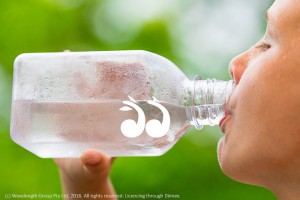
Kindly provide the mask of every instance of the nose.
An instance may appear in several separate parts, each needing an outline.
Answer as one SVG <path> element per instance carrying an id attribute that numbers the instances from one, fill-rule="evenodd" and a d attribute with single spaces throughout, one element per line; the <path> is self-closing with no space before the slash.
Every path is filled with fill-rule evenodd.
<path id="1" fill-rule="evenodd" d="M 229 65 L 229 72 L 235 83 L 236 84 L 238 84 L 239 83 L 242 76 L 244 72 L 247 67 L 248 62 L 249 58 L 249 54 L 247 51 L 237 56 L 232 59 Z"/>

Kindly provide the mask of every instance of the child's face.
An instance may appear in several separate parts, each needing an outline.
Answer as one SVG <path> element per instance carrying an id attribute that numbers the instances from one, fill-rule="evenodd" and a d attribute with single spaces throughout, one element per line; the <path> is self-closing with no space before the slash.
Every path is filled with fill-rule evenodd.
<path id="1" fill-rule="evenodd" d="M 259 42 L 243 53 L 235 57 L 231 62 L 229 68 L 230 72 L 236 83 L 229 104 L 229 109 L 232 114 L 224 122 L 221 127 L 225 134 L 224 139 L 220 140 L 219 145 L 219 160 L 221 167 L 225 174 L 239 181 L 254 184 L 261 185 L 269 188 L 274 187 L 268 182 L 274 182 L 274 180 L 280 180 L 282 184 L 286 181 L 296 177 L 295 169 L 300 170 L 300 58 L 300 0 L 276 0 L 268 12 L 268 20 L 266 33 L 263 38 Z"/>

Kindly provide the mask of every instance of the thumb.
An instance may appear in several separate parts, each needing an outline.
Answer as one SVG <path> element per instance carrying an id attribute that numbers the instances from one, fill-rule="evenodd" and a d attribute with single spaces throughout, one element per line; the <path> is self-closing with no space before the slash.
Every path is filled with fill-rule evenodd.
<path id="1" fill-rule="evenodd" d="M 108 176 L 110 170 L 111 164 L 111 158 L 106 156 L 100 152 L 96 150 L 88 150 L 83 153 L 81 157 L 81 160 L 84 166 L 84 170 L 88 173 L 94 176 L 95 175 L 103 176 L 104 177 Z"/>

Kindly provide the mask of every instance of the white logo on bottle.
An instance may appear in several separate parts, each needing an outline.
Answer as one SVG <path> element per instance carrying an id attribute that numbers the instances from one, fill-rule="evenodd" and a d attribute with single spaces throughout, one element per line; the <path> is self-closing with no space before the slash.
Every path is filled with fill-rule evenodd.
<path id="1" fill-rule="evenodd" d="M 159 102 L 154 96 L 152 100 L 147 101 L 148 103 L 160 109 L 163 115 L 163 118 L 161 123 L 158 119 L 153 119 L 149 121 L 148 121 L 146 125 L 145 124 L 146 121 L 144 112 L 143 111 L 137 104 L 137 103 L 132 97 L 128 96 L 131 101 L 123 101 L 124 104 L 128 105 L 121 108 L 119 109 L 122 111 L 127 111 L 132 110 L 132 108 L 136 110 L 138 114 L 138 119 L 136 123 L 134 120 L 129 119 L 122 122 L 121 127 L 121 131 L 124 136 L 131 138 L 137 137 L 143 133 L 144 129 L 146 129 L 147 134 L 153 138 L 157 138 L 162 137 L 166 135 L 169 129 L 170 125 L 170 116 L 168 110 L 162 105 Z M 127 107 L 130 106 L 132 107 Z"/>

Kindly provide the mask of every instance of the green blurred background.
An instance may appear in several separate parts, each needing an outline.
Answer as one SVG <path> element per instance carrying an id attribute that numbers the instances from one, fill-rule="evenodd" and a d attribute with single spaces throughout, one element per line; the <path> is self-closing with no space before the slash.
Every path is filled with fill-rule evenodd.
<path id="1" fill-rule="evenodd" d="M 227 68 L 228 63 L 233 56 L 247 48 L 262 36 L 265 27 L 264 12 L 272 2 L 258 0 L 250 1 L 228 0 L 219 1 L 210 0 L 125 0 L 0 0 L 0 145 L 1 151 L 0 180 L 0 199 L 4 198 L 4 193 L 31 194 L 61 194 L 61 188 L 57 168 L 51 159 L 41 159 L 10 141 L 9 128 L 13 63 L 15 57 L 19 54 L 26 52 L 59 52 L 67 49 L 74 51 L 142 49 L 160 54 L 171 60 L 191 78 L 198 73 L 204 78 L 213 77 L 220 79 L 229 79 Z M 113 166 L 111 176 L 117 193 L 138 194 L 158 194 L 162 193 L 177 194 L 183 199 L 209 199 L 214 200 L 221 199 L 266 200 L 275 198 L 272 193 L 262 188 L 246 185 L 233 181 L 222 174 L 217 161 L 216 152 L 216 146 L 221 134 L 218 128 L 205 127 L 202 131 L 190 130 L 168 153 L 159 157 L 118 158 Z"/>

